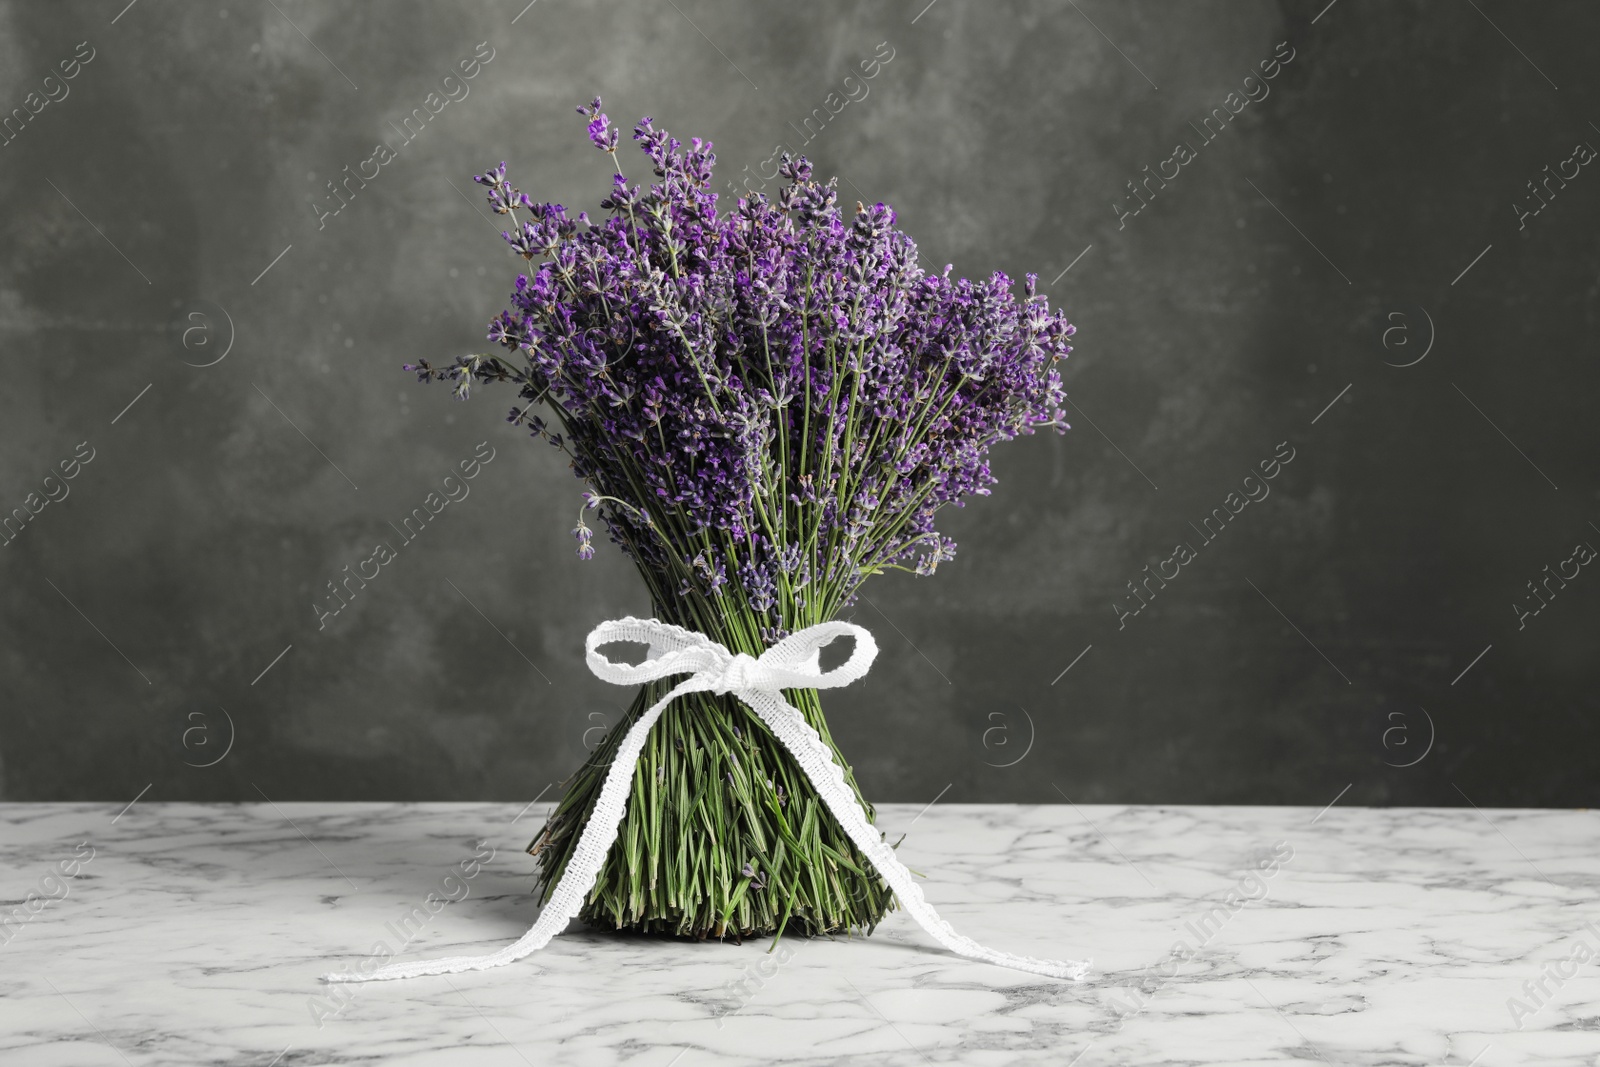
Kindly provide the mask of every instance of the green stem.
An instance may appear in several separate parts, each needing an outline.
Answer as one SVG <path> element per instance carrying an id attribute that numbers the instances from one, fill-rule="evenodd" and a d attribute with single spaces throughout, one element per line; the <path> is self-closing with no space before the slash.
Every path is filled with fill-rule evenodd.
<path id="1" fill-rule="evenodd" d="M 813 936 L 874 928 L 893 905 L 892 893 L 824 806 L 798 764 L 753 711 L 733 697 L 699 693 L 674 699 L 651 731 L 634 777 L 633 790 L 618 835 L 580 917 L 595 926 L 691 937 Z M 642 686 L 628 712 L 579 771 L 529 851 L 538 856 L 545 900 L 565 870 L 620 741 L 633 722 L 677 680 L 671 678 Z M 695 629 L 731 648 L 746 647 L 756 634 L 755 617 L 728 598 L 721 614 L 675 599 L 654 604 L 659 617 Z M 817 731 L 845 769 L 845 778 L 872 821 L 874 816 L 829 734 L 816 690 L 788 690 L 783 696 Z"/>

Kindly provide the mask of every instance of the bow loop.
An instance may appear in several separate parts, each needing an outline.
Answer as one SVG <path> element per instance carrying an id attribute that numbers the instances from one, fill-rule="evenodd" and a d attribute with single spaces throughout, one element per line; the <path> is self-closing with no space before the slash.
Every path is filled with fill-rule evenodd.
<path id="1" fill-rule="evenodd" d="M 639 684 L 683 673 L 698 675 L 722 670 L 730 656 L 726 649 L 703 635 L 654 619 L 641 620 L 631 616 L 599 624 L 586 638 L 586 663 L 596 676 L 614 684 Z M 637 643 L 649 646 L 646 658 L 640 665 L 614 661 L 598 651 L 599 646 L 612 643 Z"/>
<path id="2" fill-rule="evenodd" d="M 877 654 L 877 646 L 870 632 L 859 625 L 839 620 L 808 626 L 773 644 L 761 657 L 761 661 L 782 688 L 832 688 L 845 686 L 865 676 Z M 854 638 L 854 648 L 845 662 L 827 671 L 820 669 L 820 650 L 844 635 Z"/>

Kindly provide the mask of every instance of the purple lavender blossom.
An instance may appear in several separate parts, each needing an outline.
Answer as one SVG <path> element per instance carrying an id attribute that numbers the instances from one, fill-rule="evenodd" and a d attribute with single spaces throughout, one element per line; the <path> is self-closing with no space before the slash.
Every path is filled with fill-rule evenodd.
<path id="1" fill-rule="evenodd" d="M 509 381 L 521 388 L 509 419 L 567 454 L 576 475 L 588 484 L 575 533 L 583 559 L 594 552 L 582 511 L 596 508 L 612 540 L 637 560 L 659 609 L 674 618 L 713 617 L 735 610 L 756 622 L 763 642 L 829 617 L 853 602 L 863 578 L 892 568 L 930 575 L 956 548 L 933 526 L 938 509 L 990 491 L 989 446 L 1041 428 L 1067 429 L 1058 364 L 1071 350 L 1072 325 L 1037 292 L 1037 276 L 1026 274 L 1020 297 L 1002 272 L 977 282 L 922 270 L 912 238 L 895 228 L 896 213 L 882 203 L 841 212 L 835 182 L 813 181 L 808 160 L 783 158 L 785 185 L 774 202 L 758 192 L 719 216 L 711 190 L 712 146 L 695 138 L 687 147 L 645 118 L 632 132 L 657 178 L 645 189 L 616 174 L 597 220 L 529 199 L 506 180 L 505 164 L 477 177 L 493 210 L 514 220 L 506 242 L 537 267 L 517 277 L 509 308 L 491 322 L 488 337 L 517 356 L 474 355 L 440 368 L 408 364 L 421 380 L 449 380 L 464 399 L 474 382 Z M 619 137 L 596 100 L 579 108 L 595 146 L 614 155 Z M 558 433 L 530 411 L 543 403 L 553 415 Z"/>

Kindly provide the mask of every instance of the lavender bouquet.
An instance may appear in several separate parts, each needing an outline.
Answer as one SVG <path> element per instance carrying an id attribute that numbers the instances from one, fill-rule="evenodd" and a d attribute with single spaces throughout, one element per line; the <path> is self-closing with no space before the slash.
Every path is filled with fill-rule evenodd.
<path id="1" fill-rule="evenodd" d="M 593 521 L 637 564 L 658 617 L 753 657 L 797 629 L 834 619 L 853 603 L 865 578 L 891 569 L 930 575 L 956 548 L 934 528 L 938 510 L 990 492 L 989 446 L 1041 428 L 1066 429 L 1058 369 L 1075 328 L 1038 293 L 1031 273 L 1019 298 L 1003 273 L 977 283 L 920 269 L 915 246 L 883 203 L 840 211 L 835 182 L 814 181 L 808 160 L 783 156 L 784 186 L 774 202 L 759 192 L 718 215 L 711 144 L 695 139 L 687 148 L 645 118 L 632 131 L 657 179 L 648 189 L 629 183 L 618 164 L 601 220 L 531 199 L 507 182 L 505 164 L 478 177 L 495 212 L 513 220 L 505 239 L 537 268 L 517 277 L 510 307 L 491 323 L 489 337 L 508 353 L 461 356 L 448 366 L 406 365 L 423 381 L 449 381 L 462 399 L 475 383 L 510 382 L 521 390 L 509 420 L 565 454 L 585 489 L 574 530 L 581 559 L 593 557 Z M 735 697 L 701 692 L 674 699 L 648 737 L 620 829 L 580 916 L 592 925 L 699 937 L 873 930 L 895 896 L 819 799 L 814 786 L 763 722 Z M 644 685 L 623 720 L 577 774 L 529 851 L 539 857 L 545 899 L 566 868 L 628 725 L 669 690 L 663 680 Z M 829 736 L 815 688 L 783 694 L 825 742 L 871 822 L 873 815 Z M 591 142 L 615 159 L 620 138 L 596 100 L 582 108 Z"/>

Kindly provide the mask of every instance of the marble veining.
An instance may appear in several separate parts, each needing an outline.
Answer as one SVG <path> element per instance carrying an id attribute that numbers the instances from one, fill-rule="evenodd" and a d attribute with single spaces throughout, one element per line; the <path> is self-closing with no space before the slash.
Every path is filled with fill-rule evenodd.
<path id="1" fill-rule="evenodd" d="M 406 958 L 493 950 L 521 935 L 533 921 L 532 860 L 521 851 L 548 807 L 492 804 L 160 804 L 146 798 L 134 805 L 0 804 L 0 921 L 0 1046 L 0 1064 L 71 1065 L 554 1064 L 719 1067 L 777 1064 L 1285 1064 L 1433 1065 L 1600 1064 L 1600 817 L 1589 811 L 1236 807 L 881 805 L 879 819 L 932 902 L 958 930 L 991 947 L 1053 958 L 1094 958 L 1092 977 L 1079 985 L 967 961 L 944 952 L 899 912 L 868 938 L 732 943 L 682 943 L 571 927 L 548 948 L 511 968 L 391 983 L 327 987 L 316 976 L 382 951 Z"/>

